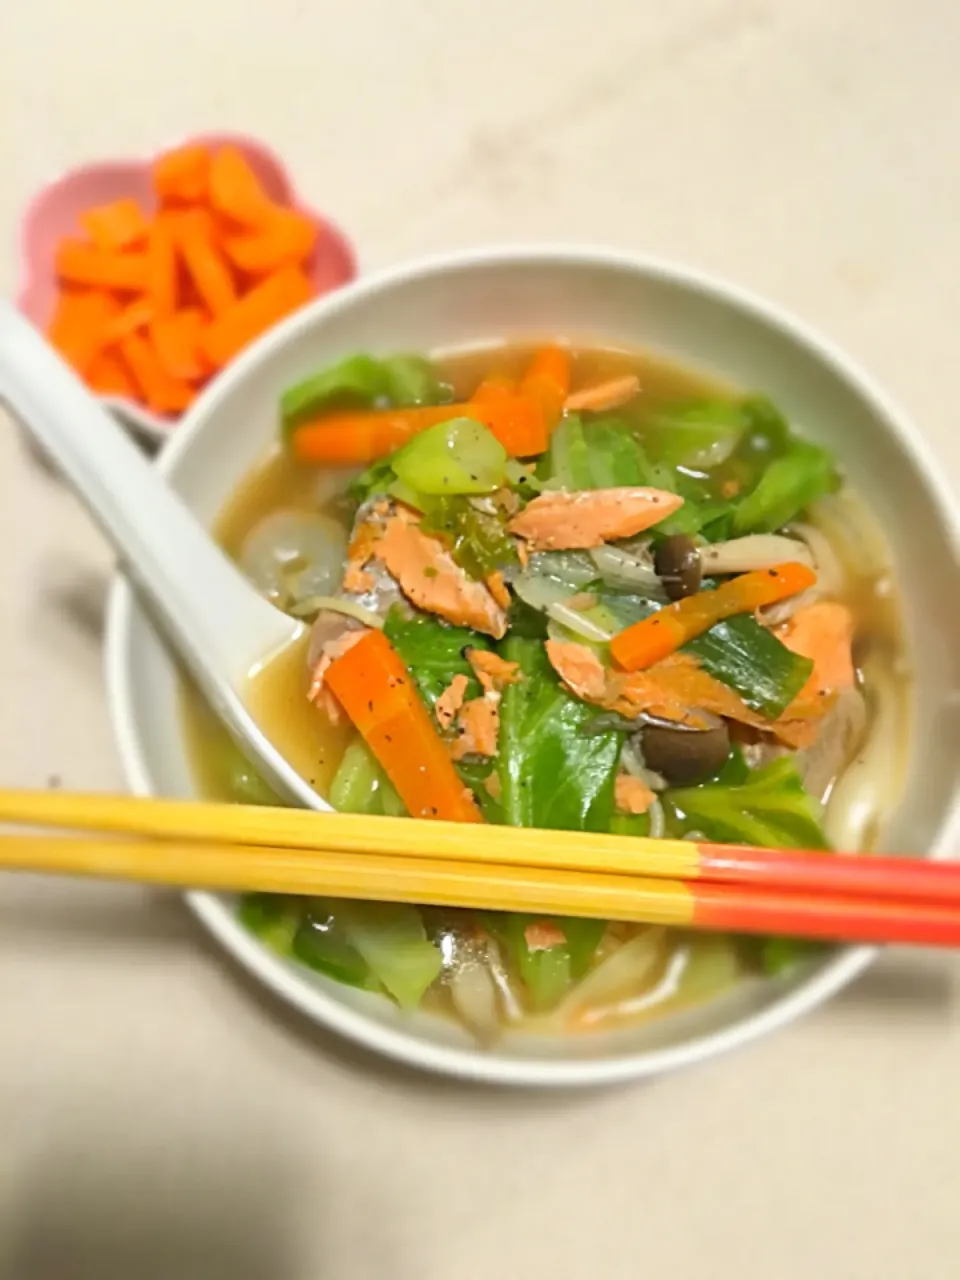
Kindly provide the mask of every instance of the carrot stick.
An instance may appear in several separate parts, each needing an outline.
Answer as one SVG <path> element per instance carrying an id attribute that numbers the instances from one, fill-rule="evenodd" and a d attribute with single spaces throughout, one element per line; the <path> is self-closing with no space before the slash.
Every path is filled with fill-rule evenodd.
<path id="1" fill-rule="evenodd" d="M 174 315 L 156 317 L 150 325 L 150 337 L 159 360 L 168 375 L 179 380 L 195 382 L 203 378 L 209 369 L 201 354 L 200 341 L 205 323 L 203 314 L 199 308 L 186 308 Z"/>
<path id="2" fill-rule="evenodd" d="M 67 290 L 60 295 L 55 312 L 46 332 L 51 343 L 81 376 L 86 375 L 97 356 L 106 344 L 106 328 L 120 309 L 120 304 L 110 294 L 103 292 L 78 292 Z"/>
<path id="3" fill-rule="evenodd" d="M 168 215 L 160 214 L 154 221 L 150 229 L 146 250 L 147 262 L 146 292 L 158 316 L 170 314 L 176 310 L 178 303 L 179 288 L 177 252 L 173 219 Z"/>
<path id="4" fill-rule="evenodd" d="M 61 280 L 69 283 L 127 292 L 140 292 L 145 288 L 147 276 L 146 267 L 148 261 L 144 252 L 109 253 L 80 241 L 67 239 L 58 246 L 55 256 L 55 269 Z"/>
<path id="5" fill-rule="evenodd" d="M 326 670 L 325 681 L 393 783 L 412 817 L 477 823 L 482 820 L 468 789 L 464 786 L 403 662 L 381 630 L 371 630 Z"/>
<path id="6" fill-rule="evenodd" d="M 153 317 L 154 311 L 152 303 L 143 298 L 129 304 L 114 317 L 108 324 L 105 331 L 105 338 L 108 345 L 118 342 L 123 338 L 146 327 Z"/>
<path id="7" fill-rule="evenodd" d="M 240 149 L 234 146 L 224 146 L 215 153 L 211 162 L 209 178 L 209 203 L 216 212 L 241 226 L 249 228 L 262 228 L 269 222 L 277 207 L 264 190 L 259 178 Z"/>
<path id="8" fill-rule="evenodd" d="M 149 341 L 140 334 L 130 334 L 120 342 L 119 350 L 137 385 L 141 396 L 152 409 L 159 413 L 176 413 L 185 409 L 194 397 L 194 392 L 188 383 L 172 378 L 167 374 Z"/>
<path id="9" fill-rule="evenodd" d="M 224 243 L 224 251 L 235 267 L 250 275 L 267 274 L 283 266 L 305 263 L 315 249 L 319 230 L 315 222 L 294 210 L 278 208 L 260 230 L 227 237 Z"/>
<path id="10" fill-rule="evenodd" d="M 176 229 L 177 243 L 189 276 L 193 282 L 201 299 L 215 317 L 229 310 L 237 302 L 237 291 L 229 266 L 216 244 L 212 232 L 212 220 L 205 211 L 192 211 L 180 217 Z"/>
<path id="11" fill-rule="evenodd" d="M 512 456 L 531 456 L 544 450 L 548 443 L 542 407 L 535 398 L 515 395 L 480 404 L 474 401 L 446 406 L 423 406 L 407 409 L 329 414 L 296 428 L 292 434 L 291 449 L 294 457 L 303 463 L 325 463 L 342 465 L 367 464 L 387 455 L 424 428 L 459 417 L 469 417 L 486 425 Z"/>
<path id="12" fill-rule="evenodd" d="M 572 374 L 572 361 L 569 352 L 557 346 L 551 346 L 542 349 L 536 353 L 520 385 L 520 393 L 538 398 L 543 407 L 547 429 L 551 433 L 562 416 L 564 403 L 569 393 Z"/>
<path id="13" fill-rule="evenodd" d="M 720 621 L 736 614 L 750 612 L 803 591 L 816 582 L 816 574 L 804 564 L 789 562 L 774 568 L 746 573 L 730 580 L 714 590 L 703 591 L 675 602 L 629 627 L 614 637 L 610 644 L 611 654 L 620 666 L 627 671 L 642 670 L 663 659 Z"/>
<path id="14" fill-rule="evenodd" d="M 166 153 L 158 158 L 153 167 L 153 182 L 155 191 L 163 202 L 194 203 L 206 198 L 211 162 L 209 149 L 199 143 L 182 147 Z"/>
<path id="15" fill-rule="evenodd" d="M 89 209 L 80 215 L 80 224 L 90 237 L 96 247 L 107 252 L 118 252 L 143 245 L 147 238 L 149 224 L 139 204 L 133 198 L 126 198 Z"/>
<path id="16" fill-rule="evenodd" d="M 517 381 L 505 375 L 490 374 L 483 379 L 474 392 L 471 401 L 475 404 L 492 404 L 499 403 L 517 393 Z"/>
<path id="17" fill-rule="evenodd" d="M 95 360 L 86 376 L 87 385 L 99 394 L 135 399 L 138 395 L 137 388 L 123 362 L 115 352 L 107 351 L 100 354 Z"/>
<path id="18" fill-rule="evenodd" d="M 214 319 L 201 337 L 201 350 L 210 363 L 217 368 L 223 365 L 251 341 L 279 320 L 305 303 L 314 293 L 313 285 L 297 267 L 285 267 L 263 280 L 230 308 Z"/>

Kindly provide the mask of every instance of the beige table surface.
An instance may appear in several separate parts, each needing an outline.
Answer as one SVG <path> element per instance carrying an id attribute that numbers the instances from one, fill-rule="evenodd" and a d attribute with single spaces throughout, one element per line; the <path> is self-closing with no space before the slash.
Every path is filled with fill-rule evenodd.
<path id="1" fill-rule="evenodd" d="M 201 935 L 177 900 L 128 889 L 5 881 L 0 886 L 0 1276 L 24 1280 L 474 1280 L 481 1277 L 539 1277 L 929 1280 L 960 1276 L 960 972 L 952 960 L 903 953 L 882 963 L 832 1006 L 776 1037 L 702 1068 L 642 1087 L 562 1097 L 467 1089 L 393 1070 L 316 1034 L 242 979 Z M 286 155 L 305 192 L 354 232 L 367 268 L 425 251 L 509 238 L 577 238 L 662 253 L 738 279 L 794 308 L 857 354 L 916 415 L 945 467 L 958 477 L 956 366 L 960 357 L 960 161 L 958 155 L 960 8 L 950 0 L 674 0 L 656 7 L 631 0 L 431 0 L 163 0 L 0 0 L 0 284 L 12 288 L 17 212 L 37 182 L 86 156 L 147 150 L 198 127 L 259 131 Z M 110 788 L 120 784 L 100 676 L 101 607 L 111 556 L 66 493 L 32 463 L 5 422 L 0 433 L 0 777 L 9 784 Z"/>

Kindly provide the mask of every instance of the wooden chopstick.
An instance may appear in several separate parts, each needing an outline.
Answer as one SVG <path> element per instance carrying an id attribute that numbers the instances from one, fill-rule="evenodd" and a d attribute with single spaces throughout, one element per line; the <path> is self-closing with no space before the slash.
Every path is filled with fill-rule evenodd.
<path id="1" fill-rule="evenodd" d="M 915 859 L 770 849 L 672 839 L 657 839 L 355 815 L 280 808 L 64 792 L 0 790 L 0 823 L 145 836 L 167 839 L 377 854 L 475 863 L 646 876 L 848 897 L 886 898 L 960 904 L 960 864 Z"/>
<path id="2" fill-rule="evenodd" d="M 459 907 L 594 917 L 691 928 L 789 935 L 834 940 L 960 947 L 960 907 L 915 901 L 876 900 L 772 892 L 751 886 L 686 883 L 679 880 L 443 859 L 269 846 L 150 839 L 130 840 L 62 836 L 0 835 L 0 868 L 228 890 L 355 898 Z"/>

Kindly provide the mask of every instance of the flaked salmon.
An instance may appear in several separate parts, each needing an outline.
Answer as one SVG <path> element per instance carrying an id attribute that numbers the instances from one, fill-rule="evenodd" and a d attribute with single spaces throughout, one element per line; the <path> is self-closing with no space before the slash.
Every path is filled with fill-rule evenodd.
<path id="1" fill-rule="evenodd" d="M 507 614 L 484 583 L 472 580 L 454 560 L 442 542 L 422 531 L 414 516 L 402 509 L 386 519 L 383 531 L 376 543 L 375 554 L 397 581 L 403 594 L 415 605 L 456 625 L 465 626 L 500 639 L 507 631 Z"/>
<path id="2" fill-rule="evenodd" d="M 638 393 L 640 388 L 639 378 L 632 373 L 607 380 L 603 382 L 570 394 L 564 404 L 564 411 L 572 413 L 585 412 L 606 412 L 620 407 L 632 400 Z"/>
<path id="3" fill-rule="evenodd" d="M 644 713 L 692 727 L 708 727 L 703 713 L 711 713 L 772 734 L 794 749 L 809 746 L 817 736 L 820 721 L 833 702 L 832 696 L 805 696 L 802 692 L 776 721 L 770 721 L 749 708 L 734 690 L 705 672 L 693 656 L 677 652 L 641 672 L 623 673 L 605 668 L 595 653 L 584 645 L 548 640 L 545 645 L 549 660 L 567 688 L 583 700 L 633 719 Z"/>
<path id="4" fill-rule="evenodd" d="M 683 505 L 683 499 L 678 495 L 659 489 L 641 486 L 604 489 L 589 491 L 543 493 L 532 500 L 521 513 L 510 520 L 508 527 L 511 533 L 525 540 L 531 550 L 564 550 L 597 547 L 608 541 L 631 537 L 664 520 Z"/>
<path id="5" fill-rule="evenodd" d="M 467 676 L 461 673 L 454 676 L 452 681 L 436 700 L 434 707 L 434 711 L 437 721 L 444 730 L 448 729 L 453 723 L 465 700 L 465 696 L 469 683 Z"/>
<path id="6" fill-rule="evenodd" d="M 519 682 L 523 677 L 518 663 L 510 661 L 491 651 L 479 649 L 467 649 L 466 656 L 484 691 L 488 693 L 500 692 L 504 686 Z"/>
<path id="7" fill-rule="evenodd" d="M 801 608 L 788 620 L 773 630 L 786 647 L 795 653 L 813 660 L 814 669 L 807 683 L 798 696 L 810 698 L 837 692 L 854 685 L 856 676 L 852 655 L 854 620 L 851 611 L 841 603 L 823 601 Z"/>
<path id="8" fill-rule="evenodd" d="M 457 716 L 457 735 L 451 745 L 451 756 L 456 762 L 469 755 L 492 757 L 496 755 L 499 730 L 499 705 L 500 699 L 498 694 L 485 694 L 463 704 Z"/>
<path id="9" fill-rule="evenodd" d="M 646 813 L 656 798 L 655 793 L 639 778 L 627 773 L 620 773 L 615 780 L 615 809 L 628 814 L 639 815 Z"/>

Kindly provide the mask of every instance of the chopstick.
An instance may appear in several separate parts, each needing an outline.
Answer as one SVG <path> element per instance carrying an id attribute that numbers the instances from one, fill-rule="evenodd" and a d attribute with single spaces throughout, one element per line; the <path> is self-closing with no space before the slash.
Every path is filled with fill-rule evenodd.
<path id="1" fill-rule="evenodd" d="M 769 933 L 842 940 L 960 947 L 960 866 L 880 859 L 550 831 L 489 827 L 292 810 L 44 792 L 0 792 L 0 822 L 89 830 L 149 838 L 133 839 L 22 834 L 0 836 L 0 868 L 229 890 L 366 899 L 605 918 L 697 928 Z M 830 868 L 838 861 L 846 870 L 831 879 Z"/>

